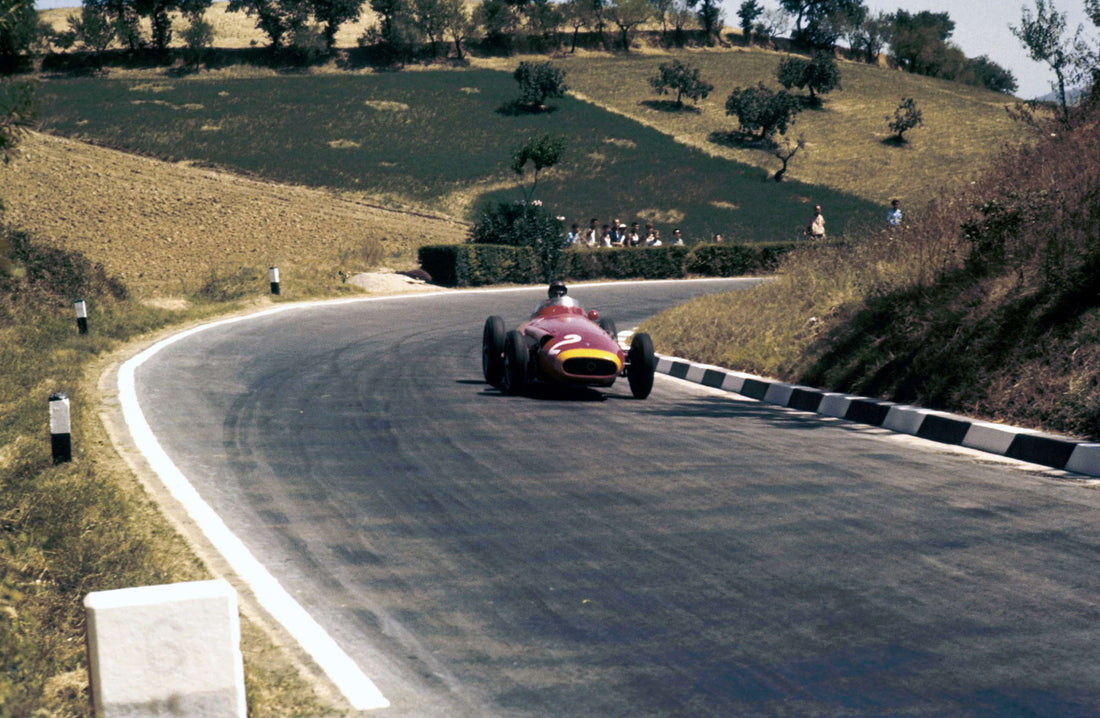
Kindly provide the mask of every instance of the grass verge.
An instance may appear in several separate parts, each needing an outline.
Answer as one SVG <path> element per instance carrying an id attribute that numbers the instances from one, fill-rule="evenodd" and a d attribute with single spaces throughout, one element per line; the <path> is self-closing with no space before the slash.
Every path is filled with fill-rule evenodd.
<path id="1" fill-rule="evenodd" d="M 815 246 L 787 255 L 775 281 L 748 292 L 703 298 L 665 313 L 643 324 L 663 351 L 808 385 L 893 400 L 1092 439 L 1100 438 L 1100 202 L 1100 110 L 1084 111 L 1072 127 L 1040 124 L 1035 146 L 1005 153 L 983 176 L 908 216 L 907 225 L 899 228 L 869 227 L 841 243 Z"/>
<path id="2" fill-rule="evenodd" d="M 157 308 L 128 297 L 126 289 L 80 255 L 41 247 L 24 234 L 4 229 L 3 256 L 12 258 L 0 278 L 0 417 L 0 617 L 0 715 L 52 717 L 92 715 L 87 687 L 83 598 L 90 591 L 210 578 L 209 570 L 170 524 L 108 440 L 101 418 L 97 382 L 110 355 L 128 343 L 170 327 L 202 321 L 243 307 L 248 294 L 267 287 L 262 281 L 249 287 L 230 281 L 215 281 L 181 309 Z M 302 678 L 293 659 L 276 648 L 268 634 L 246 615 L 242 628 L 249 713 L 254 716 L 316 716 L 339 712 Z M 53 466 L 49 446 L 47 398 L 59 390 L 67 393 L 72 401 L 74 458 L 70 463 Z M 70 298 L 81 297 L 88 301 L 90 333 L 78 335 Z M 299 297 L 333 293 L 327 285 L 319 283 L 295 290 Z"/>

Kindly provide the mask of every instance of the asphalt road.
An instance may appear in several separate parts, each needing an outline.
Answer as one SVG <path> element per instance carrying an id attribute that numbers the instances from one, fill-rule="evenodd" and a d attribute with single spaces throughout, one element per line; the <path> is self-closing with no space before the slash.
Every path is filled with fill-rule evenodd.
<path id="1" fill-rule="evenodd" d="M 480 371 L 480 326 L 490 312 L 515 325 L 534 307 L 541 290 L 405 298 L 297 310 L 207 330 L 169 346 L 138 368 L 140 405 L 166 451 L 238 536 L 374 681 L 392 705 L 377 716 L 1096 716 L 1100 711 L 1100 491 L 876 430 L 731 397 L 660 376 L 648 401 L 632 400 L 625 382 L 607 390 L 506 397 L 483 383 Z M 573 289 L 572 295 L 627 328 L 658 310 L 718 284 L 674 283 Z"/>

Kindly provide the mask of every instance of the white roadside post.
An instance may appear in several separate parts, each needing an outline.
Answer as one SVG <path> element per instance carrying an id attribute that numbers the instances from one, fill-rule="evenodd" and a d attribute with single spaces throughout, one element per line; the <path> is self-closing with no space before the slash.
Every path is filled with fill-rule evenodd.
<path id="1" fill-rule="evenodd" d="M 87 334 L 88 330 L 87 311 L 86 302 L 82 298 L 75 301 L 74 306 L 79 334 Z"/>
<path id="2" fill-rule="evenodd" d="M 88 667 L 96 718 L 172 717 L 205 718 L 245 718 L 247 712 L 236 592 L 227 581 L 215 580 L 131 588 L 88 593 L 84 601 L 87 619 Z"/>
<path id="3" fill-rule="evenodd" d="M 60 392 L 49 396 L 49 415 L 51 439 L 51 452 L 54 465 L 70 462 L 72 458 L 71 427 L 70 402 L 68 395 Z"/>
<path id="4" fill-rule="evenodd" d="M 269 278 L 271 294 L 276 295 L 280 295 L 280 290 L 279 269 L 273 266 L 269 268 Z"/>

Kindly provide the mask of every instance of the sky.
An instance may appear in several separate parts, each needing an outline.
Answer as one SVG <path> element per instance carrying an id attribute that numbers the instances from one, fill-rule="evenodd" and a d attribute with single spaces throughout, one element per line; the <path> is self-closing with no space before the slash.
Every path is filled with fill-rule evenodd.
<path id="1" fill-rule="evenodd" d="M 865 0 L 866 6 L 873 12 L 892 12 L 900 8 L 913 12 L 923 11 L 946 12 L 955 23 L 955 31 L 950 41 L 956 44 L 969 57 L 987 56 L 996 63 L 1012 72 L 1019 86 L 1017 94 L 1027 100 L 1050 93 L 1053 74 L 1046 64 L 1032 61 L 1009 29 L 1009 25 L 1019 25 L 1024 5 L 1034 9 L 1034 0 L 920 0 Z M 1079 24 L 1084 24 L 1088 35 L 1096 39 L 1100 32 L 1087 18 L 1084 11 L 1084 0 L 1053 0 L 1057 11 L 1068 14 L 1067 34 L 1072 34 Z M 727 25 L 736 26 L 740 0 L 723 0 Z M 79 7 L 79 0 L 37 0 L 36 5 L 39 9 L 59 7 Z M 762 0 L 761 4 L 768 8 L 778 8 L 778 0 Z"/>

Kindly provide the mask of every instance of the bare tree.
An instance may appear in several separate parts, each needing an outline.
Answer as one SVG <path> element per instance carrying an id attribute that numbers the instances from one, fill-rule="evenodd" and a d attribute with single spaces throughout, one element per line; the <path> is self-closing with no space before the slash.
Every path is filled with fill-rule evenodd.
<path id="1" fill-rule="evenodd" d="M 782 166 L 773 177 L 775 182 L 781 182 L 787 172 L 789 163 L 798 152 L 804 149 L 805 145 L 805 137 L 800 135 L 796 141 L 792 143 L 791 139 L 784 137 L 783 143 L 774 147 L 771 153 L 782 162 Z"/>
<path id="2" fill-rule="evenodd" d="M 1035 0 L 1036 4 L 1034 15 L 1029 8 L 1024 7 L 1020 25 L 1009 28 L 1027 49 L 1032 60 L 1047 63 L 1055 73 L 1056 80 L 1053 86 L 1057 94 L 1064 121 L 1069 119 L 1069 111 L 1067 97 L 1067 84 L 1073 84 L 1080 79 L 1077 48 L 1081 46 L 1082 29 L 1080 25 L 1072 39 L 1065 37 L 1067 18 L 1066 14 L 1057 11 L 1052 0 Z"/>

